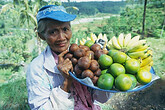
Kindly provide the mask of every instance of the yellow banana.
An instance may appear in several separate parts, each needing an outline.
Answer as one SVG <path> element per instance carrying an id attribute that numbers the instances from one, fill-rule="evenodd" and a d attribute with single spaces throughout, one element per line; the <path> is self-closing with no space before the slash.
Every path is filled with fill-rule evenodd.
<path id="1" fill-rule="evenodd" d="M 129 53 L 128 52 L 129 57 L 133 58 L 137 59 L 135 58 L 140 58 L 141 56 L 145 56 L 143 55 L 148 51 L 146 50 L 144 51 L 140 51 Z"/>
<path id="2" fill-rule="evenodd" d="M 96 35 L 92 33 L 91 33 L 90 37 L 93 42 L 95 42 L 97 39 Z"/>
<path id="3" fill-rule="evenodd" d="M 129 52 L 142 51 L 148 48 L 148 45 L 146 44 L 146 40 L 140 40 L 136 42 L 133 44 L 134 45 L 129 48 Z"/>
<path id="4" fill-rule="evenodd" d="M 112 42 L 113 46 L 117 49 L 121 49 L 121 48 L 116 37 L 114 35 L 112 38 Z"/>
<path id="5" fill-rule="evenodd" d="M 103 35 L 103 40 L 106 42 L 108 42 L 108 39 L 106 34 Z"/>
<path id="6" fill-rule="evenodd" d="M 142 67 L 149 64 L 153 59 L 152 60 L 152 56 L 150 56 L 142 60 L 140 67 L 141 66 Z"/>
<path id="7" fill-rule="evenodd" d="M 148 64 L 151 66 L 153 66 L 153 60 Z"/>
<path id="8" fill-rule="evenodd" d="M 140 36 L 136 36 L 134 37 L 128 42 L 127 47 L 130 48 L 132 47 L 130 46 L 132 46 L 137 42 L 139 41 Z"/>
<path id="9" fill-rule="evenodd" d="M 130 33 L 126 35 L 124 39 L 123 46 L 126 47 L 128 43 L 131 39 L 131 33 Z"/>
<path id="10" fill-rule="evenodd" d="M 143 56 L 140 57 L 142 60 L 152 55 L 146 52 Z"/>
<path id="11" fill-rule="evenodd" d="M 118 42 L 121 47 L 123 47 L 124 35 L 125 34 L 121 33 L 118 38 Z"/>
<path id="12" fill-rule="evenodd" d="M 82 38 L 82 40 L 84 43 L 85 45 L 86 39 Z"/>
<path id="13" fill-rule="evenodd" d="M 114 46 L 112 44 L 112 39 L 110 39 L 107 44 L 108 49 L 111 49 L 109 50 L 114 49 Z"/>
<path id="14" fill-rule="evenodd" d="M 82 40 L 78 41 L 80 42 L 80 45 L 84 45 L 86 43 L 82 41 Z"/>
<path id="15" fill-rule="evenodd" d="M 87 40 L 91 40 L 91 38 L 87 37 Z"/>
<path id="16" fill-rule="evenodd" d="M 144 70 L 150 71 L 151 67 L 150 65 L 145 65 L 147 66 L 144 66 L 139 69 Z"/>
<path id="17" fill-rule="evenodd" d="M 75 43 L 78 44 L 78 38 L 76 38 Z"/>
<path id="18" fill-rule="evenodd" d="M 148 54 L 153 55 L 153 52 L 150 48 L 147 52 Z"/>
<path id="19" fill-rule="evenodd" d="M 100 34 L 99 34 L 97 39 L 103 39 L 103 36 L 101 32 Z"/>

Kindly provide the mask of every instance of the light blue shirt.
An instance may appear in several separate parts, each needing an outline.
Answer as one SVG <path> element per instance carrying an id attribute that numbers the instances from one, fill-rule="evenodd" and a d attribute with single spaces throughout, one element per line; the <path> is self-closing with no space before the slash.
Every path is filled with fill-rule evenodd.
<path id="1" fill-rule="evenodd" d="M 64 91 L 60 88 L 60 85 L 62 85 L 64 80 L 63 76 L 61 74 L 58 69 L 53 56 L 51 50 L 49 46 L 47 46 L 45 50 L 37 57 L 31 62 L 28 68 L 26 76 L 26 81 L 28 93 L 28 101 L 29 105 L 32 110 L 53 110 L 52 103 L 52 101 L 50 97 L 51 93 L 54 92 L 56 96 L 57 95 L 64 100 L 70 100 L 70 93 L 68 93 Z M 110 93 L 94 90 L 93 97 L 93 99 L 98 101 L 102 103 L 106 102 L 110 97 Z"/>

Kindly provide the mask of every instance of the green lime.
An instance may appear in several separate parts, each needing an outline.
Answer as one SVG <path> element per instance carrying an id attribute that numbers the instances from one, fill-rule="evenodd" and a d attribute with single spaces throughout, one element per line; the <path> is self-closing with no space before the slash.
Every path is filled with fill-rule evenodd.
<path id="1" fill-rule="evenodd" d="M 106 74 L 102 74 L 99 78 L 97 82 L 97 85 L 99 88 L 108 90 L 112 89 L 114 82 L 114 78 L 111 74 L 105 73 Z"/>
<path id="2" fill-rule="evenodd" d="M 115 82 L 115 87 L 120 90 L 123 91 L 129 90 L 131 88 L 132 82 L 131 78 L 126 74 L 120 74 L 120 75 L 116 77 Z"/>
<path id="3" fill-rule="evenodd" d="M 135 88 L 137 84 L 137 80 L 135 76 L 131 74 L 127 74 L 131 79 L 132 80 L 132 84 L 130 89 L 131 89 Z"/>
<path id="4" fill-rule="evenodd" d="M 95 43 L 93 41 L 89 40 L 87 40 L 84 45 L 89 47 L 89 48 Z"/>
<path id="5" fill-rule="evenodd" d="M 113 76 L 114 77 L 116 77 L 121 74 L 125 74 L 125 70 L 124 66 L 118 63 L 113 63 L 108 70 Z"/>
<path id="6" fill-rule="evenodd" d="M 108 55 L 104 54 L 103 54 L 99 57 L 98 61 L 99 65 L 100 65 L 101 69 L 106 69 L 110 67 L 110 66 L 113 62 L 112 58 Z"/>

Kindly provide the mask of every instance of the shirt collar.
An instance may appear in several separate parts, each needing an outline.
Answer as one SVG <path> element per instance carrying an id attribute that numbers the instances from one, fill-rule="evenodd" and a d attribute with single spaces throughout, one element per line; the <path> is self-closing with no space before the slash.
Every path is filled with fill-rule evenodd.
<path id="1" fill-rule="evenodd" d="M 44 51 L 44 59 L 46 60 L 44 61 L 44 66 L 48 70 L 53 73 L 61 74 L 57 68 L 57 64 L 56 64 L 55 59 L 58 61 L 58 56 L 56 56 L 56 58 L 54 58 L 53 54 L 52 53 L 51 50 L 49 46 L 46 47 L 45 51 Z M 57 54 L 56 54 L 57 55 Z"/>

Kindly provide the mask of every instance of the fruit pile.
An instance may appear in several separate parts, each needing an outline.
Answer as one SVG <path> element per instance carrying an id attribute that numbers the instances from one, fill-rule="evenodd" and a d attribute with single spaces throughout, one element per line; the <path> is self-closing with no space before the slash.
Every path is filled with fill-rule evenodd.
<path id="1" fill-rule="evenodd" d="M 79 40 L 80 45 L 78 45 L 78 40 L 76 40 L 76 43 L 71 45 L 69 49 L 69 53 L 65 54 L 65 58 L 69 58 L 72 62 L 74 67 L 74 71 L 76 75 L 76 77 L 81 78 L 89 77 L 92 81 L 94 85 L 102 89 L 110 90 L 111 89 L 115 89 L 123 91 L 129 90 L 134 88 L 139 84 L 143 85 L 148 83 L 151 81 L 152 77 L 151 73 L 149 72 L 153 64 L 152 55 L 152 51 L 149 47 L 146 42 L 146 40 L 140 40 L 140 36 L 136 36 L 132 38 L 131 39 L 131 34 L 123 35 L 125 34 L 120 34 L 118 38 L 114 37 L 108 41 L 108 40 L 105 34 L 104 35 L 100 34 L 97 38 L 96 35 L 92 33 L 90 38 Z"/>
<path id="2" fill-rule="evenodd" d="M 64 57 L 64 59 L 68 58 L 72 61 L 73 67 L 73 69 L 75 73 L 78 78 L 83 78 L 87 77 L 91 78 L 92 81 L 95 86 L 98 79 L 101 74 L 101 71 L 100 66 L 97 60 L 98 60 L 98 59 L 102 54 L 106 54 L 109 52 L 106 50 L 100 48 L 102 47 L 98 44 L 94 44 L 93 42 L 92 46 L 89 47 L 85 45 L 79 45 L 74 43 L 73 45 L 72 43 L 69 49 L 69 53 L 67 53 Z"/>

